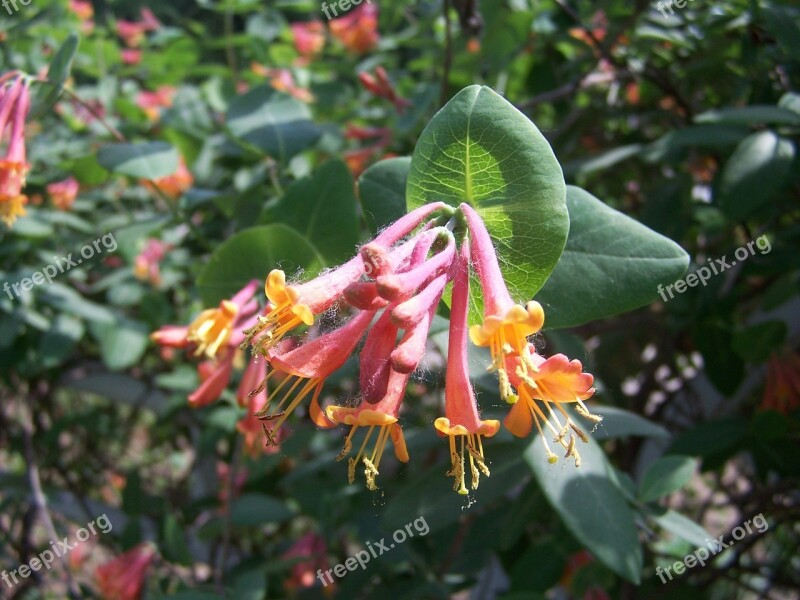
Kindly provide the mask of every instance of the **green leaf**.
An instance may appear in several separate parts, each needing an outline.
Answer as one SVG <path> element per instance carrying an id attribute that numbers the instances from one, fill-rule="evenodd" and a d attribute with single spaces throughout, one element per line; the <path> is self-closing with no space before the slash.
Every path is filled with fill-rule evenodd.
<path id="1" fill-rule="evenodd" d="M 85 329 L 82 321 L 66 314 L 57 314 L 47 335 L 40 338 L 38 358 L 44 368 L 50 368 L 60 365 L 67 357 L 71 355 L 77 343 L 82 339 Z"/>
<path id="2" fill-rule="evenodd" d="M 690 519 L 671 509 L 665 511 L 662 509 L 650 511 L 649 508 L 645 513 L 653 519 L 659 526 L 695 546 L 701 547 L 706 544 L 706 540 L 712 537 L 704 528 Z"/>
<path id="3" fill-rule="evenodd" d="M 800 125 L 800 115 L 784 108 L 770 105 L 753 105 L 751 106 L 708 111 L 696 116 L 694 120 L 697 123 L 718 123 L 750 125 L 754 125 L 766 123 L 778 125 Z"/>
<path id="4" fill-rule="evenodd" d="M 64 312 L 96 322 L 111 323 L 115 322 L 115 316 L 110 310 L 103 306 L 86 299 L 70 287 L 54 282 L 41 291 L 41 299 L 45 302 Z"/>
<path id="5" fill-rule="evenodd" d="M 664 427 L 648 420 L 639 415 L 619 408 L 601 405 L 591 407 L 592 412 L 604 418 L 594 433 L 597 438 L 602 439 L 635 436 L 652 437 L 662 439 L 668 439 L 672 436 Z"/>
<path id="6" fill-rule="evenodd" d="M 434 201 L 443 201 L 453 206 L 465 203 L 471 204 L 484 220 L 496 247 L 504 277 L 512 296 L 519 300 L 527 300 L 540 289 L 555 266 L 566 242 L 569 224 L 565 201 L 565 186 L 561 168 L 549 144 L 532 122 L 508 102 L 489 88 L 475 85 L 465 88 L 450 100 L 428 123 L 415 148 L 408 179 L 407 202 L 409 210 Z M 478 308 L 482 305 L 479 285 L 472 292 L 471 321 L 479 320 Z"/>
<path id="7" fill-rule="evenodd" d="M 643 502 L 651 502 L 671 493 L 686 485 L 696 470 L 698 461 L 685 456 L 665 456 L 655 461 L 644 474 L 640 483 L 638 497 Z"/>
<path id="8" fill-rule="evenodd" d="M 63 85 L 70 75 L 72 63 L 79 45 L 79 38 L 77 34 L 71 33 L 55 54 L 48 69 L 47 80 L 50 83 L 44 88 L 48 91 L 41 100 L 41 104 L 37 108 L 37 112 L 49 109 L 56 101 L 60 95 L 63 89 Z"/>
<path id="9" fill-rule="evenodd" d="M 287 95 L 278 92 L 267 86 L 260 86 L 233 100 L 228 110 L 226 120 L 228 131 L 246 146 L 253 147 L 283 162 L 300 152 L 314 146 L 322 131 L 313 123 L 310 110 L 306 104 Z"/>
<path id="10" fill-rule="evenodd" d="M 121 370 L 135 365 L 140 359 L 148 344 L 148 328 L 142 323 L 123 318 L 119 318 L 112 323 L 95 323 L 91 328 L 92 334 L 99 343 L 102 358 L 105 365 L 112 370 Z"/>
<path id="11" fill-rule="evenodd" d="M 681 454 L 691 456 L 699 456 L 707 459 L 721 457 L 727 457 L 738 452 L 746 441 L 748 436 L 748 422 L 740 417 L 731 417 L 703 422 L 680 434 L 667 451 L 671 454 Z"/>
<path id="12" fill-rule="evenodd" d="M 236 526 L 247 527 L 258 526 L 267 523 L 281 523 L 293 517 L 293 512 L 288 506 L 278 499 L 259 493 L 246 493 L 232 502 L 231 509 L 231 521 Z"/>
<path id="13" fill-rule="evenodd" d="M 198 279 L 199 292 L 206 306 L 215 306 L 222 300 L 232 296 L 252 279 L 263 281 L 271 270 L 277 268 L 283 269 L 289 278 L 294 275 L 301 269 L 306 273 L 316 273 L 324 263 L 317 251 L 305 237 L 290 227 L 280 224 L 274 224 L 246 229 L 227 240 L 214 251 Z"/>
<path id="14" fill-rule="evenodd" d="M 794 146 L 790 140 L 782 138 L 772 131 L 767 130 L 754 133 L 742 140 L 726 163 L 721 173 L 719 187 L 719 201 L 725 213 L 732 219 L 739 219 L 749 215 L 762 206 L 787 183 L 795 153 Z M 800 115 L 794 115 L 800 120 Z"/>
<path id="15" fill-rule="evenodd" d="M 165 142 L 157 141 L 141 143 L 120 143 L 106 145 L 100 148 L 97 159 L 100 165 L 111 171 L 137 178 L 148 180 L 153 180 L 170 175 L 178 169 L 179 163 L 179 156 L 174 147 Z"/>
<path id="16" fill-rule="evenodd" d="M 374 234 L 383 227 L 403 216 L 406 212 L 406 186 L 410 169 L 411 157 L 396 157 L 381 161 L 369 167 L 360 177 L 358 181 L 358 188 L 363 214 L 370 232 Z"/>
<path id="17" fill-rule="evenodd" d="M 603 563 L 623 578 L 635 584 L 640 583 L 642 566 L 642 551 L 637 534 L 634 514 L 621 491 L 610 479 L 607 459 L 595 440 L 590 438 L 588 443 L 577 442 L 583 462 L 578 469 L 562 462 L 552 465 L 548 462 L 542 441 L 537 434 L 523 455 L 548 500 L 572 534 Z"/>
<path id="18" fill-rule="evenodd" d="M 570 218 L 569 238 L 561 259 L 542 290 L 536 298 L 545 308 L 545 328 L 571 327 L 593 320 L 625 312 L 647 304 L 659 298 L 658 285 L 675 281 L 685 273 L 690 258 L 676 243 L 608 206 L 584 190 L 573 186 L 567 186 L 567 202 Z"/>
<path id="19" fill-rule="evenodd" d="M 348 168 L 342 161 L 334 160 L 325 163 L 313 172 L 311 176 L 302 178 L 290 186 L 282 199 L 270 212 L 273 218 L 293 228 L 310 239 L 329 264 L 337 264 L 345 261 L 354 255 L 358 237 L 355 209 L 356 203 L 353 178 Z"/>

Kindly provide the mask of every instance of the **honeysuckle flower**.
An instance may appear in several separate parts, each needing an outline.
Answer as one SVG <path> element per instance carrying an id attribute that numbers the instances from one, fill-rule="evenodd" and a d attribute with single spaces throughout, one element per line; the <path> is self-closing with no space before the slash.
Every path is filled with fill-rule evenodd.
<path id="1" fill-rule="evenodd" d="M 329 27 L 332 36 L 341 42 L 348 51 L 360 54 L 371 50 L 378 44 L 380 37 L 378 31 L 378 9 L 377 4 L 365 3 L 345 15 L 330 21 Z"/>
<path id="2" fill-rule="evenodd" d="M 124 43 L 124 44 L 130 48 L 136 48 L 144 41 L 146 29 L 142 23 L 124 20 L 118 20 L 116 24 L 117 33 Z"/>
<path id="3" fill-rule="evenodd" d="M 217 309 L 208 309 L 201 312 L 189 326 L 187 336 L 189 342 L 195 343 L 197 347 L 195 355 L 204 354 L 210 358 L 214 357 L 219 349 L 229 341 L 234 329 L 234 325 L 240 317 L 240 312 L 253 313 L 256 307 L 252 300 L 259 285 L 257 281 L 253 280 L 229 300 L 223 300 Z"/>
<path id="4" fill-rule="evenodd" d="M 24 206 L 27 202 L 27 197 L 22 193 L 29 168 L 26 158 L 24 132 L 25 122 L 30 106 L 28 78 L 19 73 L 13 72 L 0 77 L 0 143 L 7 137 L 9 141 L 4 155 L 0 157 L 0 217 L 10 228 L 17 218 L 25 214 Z"/>
<path id="5" fill-rule="evenodd" d="M 120 51 L 121 58 L 123 63 L 127 65 L 135 65 L 141 62 L 142 55 L 142 51 L 138 49 L 130 48 L 125 48 Z"/>
<path id="6" fill-rule="evenodd" d="M 359 73 L 359 80 L 364 88 L 376 96 L 389 100 L 392 103 L 399 114 L 403 114 L 406 108 L 411 106 L 411 102 L 401 97 L 396 91 L 384 68 L 380 66 L 376 67 L 374 76 L 366 71 Z"/>
<path id="7" fill-rule="evenodd" d="M 201 381 L 200 386 L 188 396 L 188 403 L 193 408 L 201 408 L 217 400 L 221 395 L 229 383 L 233 370 L 233 364 L 235 356 L 235 350 L 230 350 L 218 361 L 209 360 L 197 366 Z"/>
<path id="8" fill-rule="evenodd" d="M 90 0 L 70 0 L 69 9 L 80 19 L 85 21 L 93 18 L 94 14 L 93 6 Z"/>
<path id="9" fill-rule="evenodd" d="M 775 410 L 787 416 L 793 411 L 800 408 L 800 357 L 797 353 L 784 352 L 775 352 L 770 355 L 764 391 L 760 408 L 766 410 Z"/>
<path id="10" fill-rule="evenodd" d="M 566 451 L 565 458 L 574 457 L 576 466 L 580 466 L 581 459 L 575 443 L 575 435 L 583 442 L 588 442 L 587 436 L 574 422 L 562 405 L 576 403 L 576 412 L 593 423 L 601 421 L 602 417 L 592 414 L 583 402 L 594 394 L 593 375 L 583 372 L 582 363 L 578 359 L 571 360 L 563 354 L 558 354 L 546 359 L 535 352 L 531 343 L 530 352 L 536 370 L 530 371 L 523 368 L 518 357 L 513 357 L 507 360 L 512 382 L 518 390 L 518 399 L 512 406 L 504 422 L 505 427 L 517 437 L 527 437 L 534 423 L 544 445 L 549 463 L 556 463 L 557 457 L 549 447 L 543 425 L 553 434 L 553 441 L 561 445 Z M 565 418 L 562 423 L 554 407 Z"/>
<path id="11" fill-rule="evenodd" d="M 94 573 L 103 600 L 139 600 L 143 589 L 147 572 L 156 554 L 155 548 L 149 543 L 144 543 L 136 546 L 127 552 L 114 559 L 99 566 Z"/>
<path id="12" fill-rule="evenodd" d="M 454 265 L 447 366 L 445 385 L 445 417 L 436 418 L 434 425 L 439 432 L 449 438 L 451 469 L 447 474 L 454 478 L 454 490 L 463 495 L 468 494 L 465 479 L 466 468 L 465 451 L 469 460 L 472 490 L 477 489 L 481 472 L 488 477 L 491 473 L 485 463 L 481 437 L 491 437 L 497 433 L 500 423 L 496 420 L 481 420 L 479 414 L 473 389 L 469 379 L 467 352 L 467 323 L 469 292 L 469 247 L 466 239 Z"/>
<path id="13" fill-rule="evenodd" d="M 310 531 L 293 543 L 286 552 L 282 553 L 282 559 L 288 561 L 294 559 L 303 559 L 292 565 L 289 576 L 283 585 L 289 590 L 295 590 L 299 588 L 310 588 L 315 586 L 318 570 L 326 571 L 329 567 L 327 555 L 327 546 L 323 537 Z"/>
<path id="14" fill-rule="evenodd" d="M 268 78 L 270 86 L 274 89 L 288 94 L 303 102 L 309 103 L 314 101 L 314 96 L 310 91 L 297 85 L 291 72 L 287 69 L 273 68 L 269 68 L 255 62 L 251 64 L 251 71 L 257 75 Z"/>
<path id="15" fill-rule="evenodd" d="M 345 439 L 344 448 L 336 460 L 342 460 L 350 454 L 354 435 L 359 427 L 369 427 L 356 455 L 348 459 L 348 482 L 352 484 L 355 479 L 355 472 L 359 464 L 363 464 L 367 488 L 374 492 L 378 488 L 375 481 L 387 441 L 391 438 L 396 458 L 402 462 L 408 462 L 409 458 L 403 433 L 398 421 L 399 411 L 411 373 L 402 373 L 390 368 L 388 372 L 387 383 L 383 397 L 377 402 L 371 403 L 364 399 L 358 407 L 331 405 L 326 408 L 327 418 L 334 423 L 348 425 L 352 428 Z M 365 450 L 377 426 L 378 432 L 374 447 L 367 457 Z"/>
<path id="16" fill-rule="evenodd" d="M 173 100 L 177 91 L 175 87 L 171 86 L 161 86 L 154 92 L 143 90 L 139 92 L 136 97 L 136 103 L 138 107 L 144 111 L 150 121 L 158 121 L 162 109 L 169 108 L 173 105 Z"/>
<path id="17" fill-rule="evenodd" d="M 46 186 L 47 192 L 55 206 L 59 209 L 65 211 L 69 210 L 72 206 L 78 194 L 80 186 L 78 182 L 74 177 L 70 176 L 62 181 L 51 183 Z"/>
<path id="18" fill-rule="evenodd" d="M 157 179 L 153 181 L 143 180 L 140 183 L 145 187 L 152 190 L 156 188 L 168 198 L 174 200 L 183 195 L 192 185 L 194 180 L 191 172 L 187 167 L 183 158 L 180 157 L 178 169 L 173 173 L 167 176 Z"/>
<path id="19" fill-rule="evenodd" d="M 344 291 L 353 283 L 358 281 L 365 273 L 363 257 L 359 254 L 346 263 L 319 276 L 306 283 L 288 284 L 283 270 L 275 269 L 270 272 L 265 283 L 265 292 L 270 304 L 269 313 L 259 319 L 259 323 L 246 331 L 245 343 L 253 345 L 257 352 L 265 354 L 273 347 L 289 332 L 302 325 L 312 326 L 316 315 L 320 315 L 339 302 L 344 299 Z M 396 221 L 376 236 L 372 243 L 380 245 L 391 246 L 418 226 L 425 219 L 436 212 L 451 210 L 444 203 L 438 202 L 425 205 L 409 213 Z"/>
<path id="20" fill-rule="evenodd" d="M 524 306 L 513 301 L 502 276 L 495 251 L 488 232 L 478 214 L 468 204 L 462 204 L 460 208 L 466 219 L 471 238 L 471 254 L 473 263 L 481 282 L 484 306 L 484 320 L 482 324 L 472 326 L 469 332 L 471 340 L 475 345 L 489 348 L 492 359 L 492 368 L 497 371 L 499 380 L 501 397 L 508 402 L 516 402 L 516 397 L 509 383 L 509 377 L 505 365 L 505 357 L 513 353 L 521 358 L 523 369 L 535 370 L 528 347 L 527 337 L 538 332 L 544 323 L 544 311 L 537 301 L 530 301 Z"/>
<path id="21" fill-rule="evenodd" d="M 147 240 L 146 244 L 142 251 L 135 257 L 134 264 L 134 276 L 139 279 L 145 281 L 149 281 L 152 285 L 157 286 L 161 283 L 160 268 L 160 263 L 168 252 L 173 246 L 157 239 L 152 238 Z"/>
<path id="22" fill-rule="evenodd" d="M 309 22 L 302 22 L 292 23 L 291 26 L 295 48 L 300 55 L 305 59 L 312 58 L 321 52 L 325 43 L 325 28 L 322 22 L 318 21 L 311 21 Z"/>
<path id="23" fill-rule="evenodd" d="M 329 422 L 319 405 L 319 398 L 325 379 L 344 364 L 362 338 L 374 316 L 372 311 L 360 311 L 342 326 L 329 332 L 325 333 L 286 352 L 274 351 L 269 354 L 269 362 L 272 370 L 266 377 L 261 385 L 266 385 L 269 378 L 277 372 L 287 375 L 268 396 L 265 408 L 257 414 L 260 419 L 273 422 L 271 432 L 278 432 L 286 419 L 307 396 L 311 395 L 311 403 L 309 413 L 313 421 L 320 427 L 330 427 L 334 424 Z M 273 442 L 272 438 L 268 435 L 268 443 Z"/>

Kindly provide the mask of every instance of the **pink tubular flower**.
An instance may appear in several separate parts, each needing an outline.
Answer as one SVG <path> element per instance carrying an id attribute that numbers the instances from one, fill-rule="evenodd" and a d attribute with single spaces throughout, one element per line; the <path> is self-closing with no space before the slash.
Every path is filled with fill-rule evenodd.
<path id="1" fill-rule="evenodd" d="M 304 559 L 292 565 L 289 577 L 285 583 L 285 587 L 290 590 L 302 589 L 315 587 L 318 572 L 328 570 L 327 546 L 323 537 L 312 532 L 310 532 L 297 540 L 282 556 L 283 560 Z"/>
<path id="2" fill-rule="evenodd" d="M 136 257 L 134 263 L 134 276 L 143 281 L 149 281 L 153 286 L 157 286 L 161 283 L 160 268 L 160 263 L 163 259 L 168 251 L 172 249 L 172 246 L 160 240 L 151 238 L 146 243 L 145 247 Z"/>
<path id="3" fill-rule="evenodd" d="M 126 48 L 121 50 L 121 58 L 123 63 L 127 65 L 135 65 L 141 62 L 142 55 L 142 51 L 138 49 L 130 48 Z"/>
<path id="4" fill-rule="evenodd" d="M 321 52 L 325 43 L 325 28 L 322 22 L 318 21 L 304 22 L 292 23 L 291 26 L 295 48 L 300 55 L 306 59 L 312 58 Z"/>
<path id="5" fill-rule="evenodd" d="M 136 97 L 136 105 L 147 114 L 149 120 L 154 122 L 158 120 L 162 109 L 169 108 L 172 106 L 174 97 L 177 91 L 175 87 L 171 86 L 161 86 L 154 92 L 144 90 L 139 92 Z"/>
<path id="6" fill-rule="evenodd" d="M 139 600 L 143 589 L 147 572 L 156 554 L 155 548 L 150 543 L 143 543 L 114 559 L 97 567 L 95 575 L 101 595 L 104 600 Z"/>
<path id="7" fill-rule="evenodd" d="M 228 300 L 223 300 L 218 308 L 203 310 L 188 327 L 166 325 L 150 335 L 151 339 L 163 347 L 174 348 L 186 348 L 193 347 L 195 356 L 204 355 L 208 360 L 199 366 L 198 371 L 201 377 L 201 384 L 188 398 L 190 406 L 197 408 L 204 406 L 219 398 L 229 382 L 240 343 L 243 338 L 240 329 L 254 323 L 257 317 L 258 305 L 254 298 L 260 285 L 258 281 L 253 280 Z"/>
<path id="8" fill-rule="evenodd" d="M 474 265 L 481 282 L 484 306 L 484 321 L 482 325 L 475 325 L 470 328 L 470 338 L 476 346 L 489 346 L 492 358 L 492 366 L 498 373 L 501 397 L 508 402 L 515 402 L 516 398 L 509 384 L 509 377 L 505 367 L 505 357 L 512 353 L 521 357 L 523 367 L 529 370 L 535 370 L 528 349 L 527 337 L 539 331 L 544 323 L 544 311 L 537 301 L 529 301 L 525 306 L 515 303 L 512 299 L 503 278 L 489 234 L 477 213 L 468 205 L 462 204 L 460 208 L 466 219 L 471 237 L 471 252 Z"/>
<path id="9" fill-rule="evenodd" d="M 25 214 L 24 206 L 27 202 L 27 197 L 22 192 L 25 185 L 27 173 L 30 167 L 26 160 L 26 152 L 24 134 L 25 121 L 30 107 L 29 89 L 27 78 L 16 71 L 0 77 L 0 144 L 7 136 L 9 140 L 5 154 L 0 157 L 0 217 L 10 228 L 18 217 Z"/>
<path id="10" fill-rule="evenodd" d="M 361 311 L 339 328 L 315 338 L 283 353 L 271 352 L 268 359 L 273 370 L 266 376 L 263 386 L 274 373 L 282 373 L 288 376 L 274 389 L 267 399 L 265 408 L 256 415 L 261 419 L 270 422 L 272 432 L 278 432 L 286 419 L 307 396 L 311 395 L 311 403 L 309 413 L 313 421 L 320 427 L 329 427 L 333 426 L 319 407 L 319 397 L 326 378 L 343 365 L 352 353 L 366 331 L 375 313 L 368 311 Z M 281 398 L 277 405 L 273 403 L 274 399 L 282 394 Z M 269 436 L 268 443 L 273 440 Z"/>
<path id="11" fill-rule="evenodd" d="M 452 467 L 448 474 L 454 477 L 454 489 L 460 494 L 468 494 L 465 482 L 465 447 L 468 453 L 471 476 L 471 489 L 477 490 L 480 472 L 489 477 L 490 473 L 484 461 L 481 436 L 490 437 L 496 434 L 501 424 L 497 420 L 480 420 L 474 393 L 469 378 L 467 351 L 467 319 L 469 295 L 469 266 L 470 256 L 468 243 L 465 239 L 454 267 L 454 272 L 445 392 L 445 417 L 437 418 L 434 425 L 437 430 L 449 438 L 451 463 Z"/>
<path id="12" fill-rule="evenodd" d="M 348 481 L 352 484 L 355 479 L 355 472 L 359 463 L 363 463 L 367 488 L 373 491 L 378 490 L 375 480 L 386 443 L 391 438 L 397 459 L 402 462 L 408 462 L 409 458 L 402 430 L 398 422 L 399 411 L 411 373 L 403 373 L 390 369 L 388 373 L 387 383 L 384 395 L 378 402 L 370 403 L 365 398 L 357 408 L 332 405 L 326 408 L 327 416 L 333 423 L 351 425 L 351 430 L 345 440 L 344 448 L 336 460 L 342 460 L 351 452 L 353 436 L 359 427 L 369 427 L 357 455 L 348 459 Z M 379 429 L 374 448 L 367 458 L 365 450 L 376 427 Z"/>
<path id="13" fill-rule="evenodd" d="M 367 3 L 362 5 L 343 16 L 331 21 L 329 25 L 332 36 L 341 42 L 348 51 L 361 54 L 372 49 L 378 44 L 380 37 L 378 31 L 378 8 L 376 4 Z"/>
<path id="14" fill-rule="evenodd" d="M 247 414 L 237 422 L 237 429 L 244 437 L 244 449 L 247 454 L 254 458 L 263 453 L 271 454 L 279 450 L 277 434 L 271 423 L 267 424 L 258 418 L 258 414 L 266 409 L 268 402 L 267 386 L 260 383 L 267 378 L 267 362 L 261 356 L 253 356 L 248 364 L 243 375 L 237 391 L 237 400 L 239 405 L 247 408 Z M 262 434 L 267 439 L 267 444 L 261 444 Z M 275 444 L 270 444 L 268 440 L 272 440 Z"/>
<path id="15" fill-rule="evenodd" d="M 51 183 L 46 186 L 46 190 L 54 204 L 58 209 L 65 211 L 69 210 L 72 206 L 78 194 L 80 186 L 78 182 L 75 178 L 70 176 L 62 181 Z"/>
<path id="16" fill-rule="evenodd" d="M 267 315 L 254 327 L 246 331 L 246 342 L 251 343 L 258 352 L 265 354 L 274 346 L 290 331 L 301 325 L 313 325 L 315 316 L 323 313 L 343 299 L 344 291 L 354 282 L 358 281 L 365 273 L 363 259 L 359 254 L 350 261 L 307 282 L 294 285 L 287 283 L 285 274 L 282 270 L 276 269 L 270 272 L 265 283 L 265 293 L 270 303 L 270 309 Z M 444 203 L 439 202 L 425 205 L 407 214 L 385 229 L 373 239 L 374 244 L 390 246 L 408 234 L 433 213 L 450 210 Z"/>
<path id="17" fill-rule="evenodd" d="M 358 74 L 359 80 L 364 88 L 377 97 L 383 98 L 388 100 L 392 103 L 399 114 L 403 114 L 406 108 L 411 106 L 411 102 L 399 96 L 389 78 L 387 73 L 382 66 L 376 67 L 374 76 L 365 71 Z"/>

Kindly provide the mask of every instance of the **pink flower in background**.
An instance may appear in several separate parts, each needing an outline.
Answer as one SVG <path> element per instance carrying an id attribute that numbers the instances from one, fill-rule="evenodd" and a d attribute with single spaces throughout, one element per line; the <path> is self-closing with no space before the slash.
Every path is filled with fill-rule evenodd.
<path id="1" fill-rule="evenodd" d="M 161 284 L 160 267 L 160 263 L 166 254 L 173 246 L 160 240 L 151 238 L 147 240 L 146 244 L 144 248 L 135 259 L 134 264 L 134 275 L 139 279 L 145 281 L 149 281 L 152 285 L 157 286 Z"/>
<path id="2" fill-rule="evenodd" d="M 303 559 L 293 565 L 289 576 L 284 585 L 289 590 L 314 587 L 317 580 L 317 574 L 318 570 L 326 571 L 329 567 L 327 555 L 327 546 L 323 537 L 311 532 L 296 540 L 292 545 L 282 556 L 283 560 Z"/>
<path id="3" fill-rule="evenodd" d="M 45 188 L 53 203 L 58 209 L 66 211 L 71 208 L 79 192 L 79 183 L 75 178 L 70 176 L 67 179 L 49 184 Z"/>
<path id="4" fill-rule="evenodd" d="M 141 62 L 142 54 L 141 50 L 135 49 L 127 48 L 121 50 L 121 57 L 124 64 L 131 65 L 139 64 Z"/>
<path id="5" fill-rule="evenodd" d="M 8 142 L 4 155 L 0 156 L 0 218 L 10 228 L 17 218 L 25 214 L 24 206 L 27 202 L 27 196 L 22 193 L 26 183 L 26 177 L 30 167 L 26 158 L 25 133 L 25 123 L 30 107 L 29 85 L 27 77 L 18 72 L 12 72 L 0 77 L 0 144 L 7 138 Z"/>
<path id="6" fill-rule="evenodd" d="M 318 21 L 312 21 L 308 22 L 291 23 L 291 28 L 293 36 L 295 48 L 300 55 L 306 59 L 312 58 L 321 52 L 325 43 L 325 28 L 322 22 Z"/>
<path id="7" fill-rule="evenodd" d="M 158 121 L 162 109 L 169 108 L 173 105 L 173 100 L 177 91 L 175 87 L 171 86 L 162 86 L 153 92 L 144 90 L 139 92 L 136 97 L 136 105 L 143 110 L 151 121 Z"/>
<path id="8" fill-rule="evenodd" d="M 99 566 L 95 571 L 95 577 L 103 600 L 139 600 L 145 583 L 147 572 L 155 557 L 156 551 L 152 544 L 143 543 L 114 559 Z"/>
<path id="9" fill-rule="evenodd" d="M 159 191 L 171 200 L 175 200 L 182 196 L 186 191 L 192 187 L 194 180 L 192 173 L 187 167 L 183 158 L 181 156 L 178 168 L 173 174 L 152 181 L 144 180 L 139 181 L 143 186 L 155 192 Z"/>
<path id="10" fill-rule="evenodd" d="M 251 70 L 252 72 L 268 79 L 270 86 L 274 89 L 288 94 L 303 102 L 309 103 L 314 101 L 314 96 L 310 91 L 297 85 L 291 72 L 287 69 L 275 69 L 269 68 L 257 63 L 251 63 Z"/>
<path id="11" fill-rule="evenodd" d="M 396 91 L 384 68 L 380 66 L 376 67 L 374 76 L 366 71 L 359 73 L 359 80 L 364 88 L 376 96 L 387 99 L 392 103 L 399 114 L 403 114 L 406 108 L 411 106 L 411 102 L 401 97 Z"/>

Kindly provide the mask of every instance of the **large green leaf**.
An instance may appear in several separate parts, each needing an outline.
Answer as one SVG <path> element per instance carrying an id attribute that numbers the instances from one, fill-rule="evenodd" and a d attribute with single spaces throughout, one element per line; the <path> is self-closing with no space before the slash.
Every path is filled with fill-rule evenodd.
<path id="1" fill-rule="evenodd" d="M 552 328 L 574 326 L 593 320 L 625 312 L 652 302 L 659 297 L 658 285 L 674 282 L 685 273 L 689 256 L 674 242 L 608 206 L 584 190 L 573 186 L 567 186 L 567 204 L 570 216 L 570 229 L 568 242 L 560 261 L 536 299 L 543 304 L 546 316 L 545 327 Z"/>
<path id="2" fill-rule="evenodd" d="M 322 266 L 323 262 L 317 251 L 304 236 L 288 226 L 280 224 L 274 224 L 247 229 L 230 238 L 215 250 L 206 266 L 198 279 L 198 289 L 205 305 L 212 306 L 233 295 L 253 279 L 264 280 L 271 269 L 282 268 L 290 278 L 299 270 L 314 273 Z"/>
<path id="3" fill-rule="evenodd" d="M 595 440 L 590 438 L 588 443 L 577 442 L 582 459 L 581 467 L 576 468 L 561 461 L 552 466 L 548 461 L 541 439 L 537 435 L 522 456 L 528 463 L 546 497 L 572 534 L 603 563 L 622 577 L 636 584 L 641 581 L 642 559 L 642 550 L 637 534 L 634 514 L 622 492 L 609 477 L 610 466 L 604 454 Z"/>
<path id="4" fill-rule="evenodd" d="M 371 233 L 375 234 L 379 229 L 389 224 L 404 215 L 406 211 L 406 186 L 411 163 L 411 157 L 395 157 L 378 162 L 367 169 L 360 177 L 358 181 L 359 196 L 365 221 Z"/>
<path id="5" fill-rule="evenodd" d="M 726 163 L 722 171 L 719 186 L 720 202 L 726 214 L 733 219 L 739 219 L 749 215 L 762 206 L 787 183 L 795 155 L 794 146 L 790 140 L 781 137 L 769 130 L 754 133 L 742 140 Z"/>
<path id="6" fill-rule="evenodd" d="M 540 289 L 555 266 L 566 242 L 569 224 L 565 201 L 565 186 L 561 168 L 549 144 L 532 122 L 508 102 L 489 88 L 475 85 L 466 88 L 453 97 L 430 121 L 421 136 L 413 154 L 407 189 L 407 201 L 409 210 L 433 201 L 443 201 L 453 206 L 465 203 L 472 205 L 484 220 L 496 247 L 505 279 L 513 297 L 520 301 L 529 299 Z M 472 298 L 473 309 L 481 304 L 479 287 L 474 286 Z"/>
<path id="7" fill-rule="evenodd" d="M 97 158 L 100 165 L 111 171 L 133 177 L 149 180 L 153 180 L 170 175 L 176 171 L 179 165 L 179 156 L 174 147 L 165 142 L 156 141 L 143 143 L 118 143 L 106 145 L 100 148 Z"/>
<path id="8" fill-rule="evenodd" d="M 311 176 L 302 178 L 289 187 L 285 195 L 270 213 L 274 219 L 292 227 L 312 241 L 330 265 L 343 262 L 353 256 L 358 239 L 355 206 L 354 182 L 351 173 L 345 164 L 338 160 L 331 160 L 319 167 Z"/>
<path id="9" fill-rule="evenodd" d="M 312 122 L 310 109 L 303 103 L 287 95 L 277 92 L 268 86 L 260 86 L 233 100 L 228 110 L 226 120 L 228 131 L 247 146 L 255 148 L 281 161 L 286 161 L 294 155 L 312 146 L 321 135 L 319 128 Z"/>

